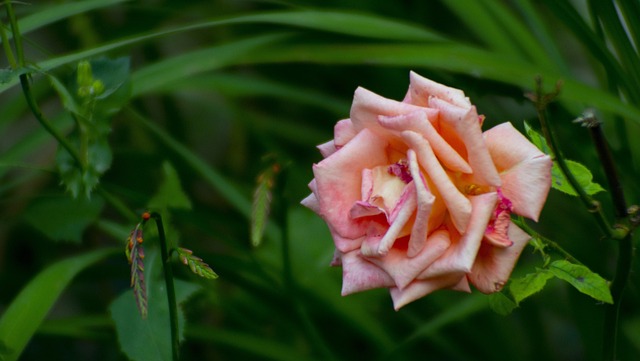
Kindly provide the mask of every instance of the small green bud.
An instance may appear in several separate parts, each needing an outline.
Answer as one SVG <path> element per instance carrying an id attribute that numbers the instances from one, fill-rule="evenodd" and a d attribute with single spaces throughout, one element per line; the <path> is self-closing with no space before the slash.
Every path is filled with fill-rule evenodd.
<path id="1" fill-rule="evenodd" d="M 93 83 L 93 79 L 91 65 L 88 61 L 80 61 L 77 66 L 77 83 L 80 88 L 86 87 L 90 87 Z"/>

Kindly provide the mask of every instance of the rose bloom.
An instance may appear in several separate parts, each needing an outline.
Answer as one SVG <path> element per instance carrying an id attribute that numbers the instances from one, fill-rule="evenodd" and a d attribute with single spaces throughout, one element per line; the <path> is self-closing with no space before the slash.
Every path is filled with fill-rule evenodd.
<path id="1" fill-rule="evenodd" d="M 389 288 L 395 310 L 438 289 L 449 289 L 470 292 L 470 284 L 483 293 L 499 292 L 507 281 L 516 261 L 530 236 L 511 222 L 510 215 L 517 214 L 537 221 L 551 185 L 551 159 L 532 144 L 509 123 L 503 123 L 482 133 L 481 127 L 483 119 L 461 90 L 447 87 L 411 72 L 409 89 L 402 103 L 387 99 L 362 88 L 356 89 L 349 119 L 339 121 L 335 127 L 333 140 L 318 146 L 324 159 L 313 166 L 314 178 L 309 185 L 312 193 L 301 202 L 322 217 L 330 229 L 336 249 L 332 265 L 343 267 L 342 295 L 382 287 Z"/>

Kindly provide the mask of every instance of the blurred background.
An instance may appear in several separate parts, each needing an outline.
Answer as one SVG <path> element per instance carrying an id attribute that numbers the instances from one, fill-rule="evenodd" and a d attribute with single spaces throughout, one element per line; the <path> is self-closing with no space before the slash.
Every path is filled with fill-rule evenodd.
<path id="1" fill-rule="evenodd" d="M 341 298 L 341 269 L 329 267 L 334 245 L 322 219 L 298 204 L 308 193 L 312 164 L 322 159 L 315 146 L 332 138 L 334 122 L 347 117 L 354 91 L 359 85 L 391 99 L 402 99 L 409 84 L 409 70 L 464 91 L 485 117 L 484 129 L 508 120 L 522 131 L 524 121 L 539 129 L 535 108 L 524 94 L 533 91 L 535 75 L 541 75 L 548 91 L 562 78 L 564 84 L 559 100 L 548 109 L 566 158 L 584 163 L 594 174 L 594 181 L 606 188 L 606 181 L 587 131 L 571 121 L 587 108 L 594 109 L 604 124 L 630 204 L 638 200 L 639 132 L 638 11 L 638 1 L 503 0 L 362 1 L 303 0 L 289 1 L 151 1 L 91 0 L 83 1 L 43 1 L 13 4 L 23 36 L 26 66 L 38 70 L 33 76 L 33 92 L 43 111 L 63 134 L 71 134 L 73 123 L 49 77 L 70 83 L 78 60 L 129 57 L 128 104 L 108 119 L 112 162 L 100 180 L 101 191 L 74 201 L 56 171 L 56 143 L 29 111 L 15 74 L 5 69 L 0 80 L 0 308 L 3 313 L 26 285 L 53 263 L 100 249 L 123 249 L 83 269 L 60 294 L 22 353 L 23 360 L 127 360 L 120 345 L 137 334 L 113 320 L 113 302 L 129 290 L 129 266 L 123 251 L 128 233 L 136 224 L 127 211 L 139 214 L 152 204 L 162 209 L 172 240 L 203 258 L 220 277 L 213 281 L 202 280 L 176 265 L 177 278 L 199 286 L 181 306 L 186 320 L 181 354 L 185 360 L 313 360 L 334 359 L 415 360 L 600 360 L 604 306 L 556 279 L 506 317 L 492 312 L 486 295 L 439 291 L 394 312 L 387 290 L 375 290 Z M 615 270 L 616 246 L 602 237 L 595 221 L 577 199 L 552 189 L 539 223 L 530 225 L 609 281 Z M 250 206 L 258 175 L 270 166 L 267 153 L 287 161 L 287 170 L 278 180 L 285 190 L 276 202 L 287 211 L 289 246 L 283 254 L 281 223 L 270 222 L 263 242 L 255 248 L 250 243 Z M 640 352 L 640 322 L 637 261 L 626 291 L 621 312 L 619 360 L 633 360 Z M 523 275 L 542 265 L 542 258 L 527 247 L 513 274 Z M 595 195 L 613 221 L 613 213 L 608 191 Z M 613 5 L 615 17 L 598 7 L 605 3 Z M 148 253 L 158 246 L 149 230 Z M 0 17 L 7 33 L 11 32 L 5 12 Z M 0 64 L 8 70 L 10 64 L 3 55 Z"/>

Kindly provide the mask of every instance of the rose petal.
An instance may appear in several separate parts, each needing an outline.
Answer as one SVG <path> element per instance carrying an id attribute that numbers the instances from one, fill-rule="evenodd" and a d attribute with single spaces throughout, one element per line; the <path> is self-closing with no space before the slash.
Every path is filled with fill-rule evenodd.
<path id="1" fill-rule="evenodd" d="M 317 146 L 324 159 L 328 157 L 337 151 L 337 149 L 333 140 L 326 142 Z"/>
<path id="2" fill-rule="evenodd" d="M 427 241 L 428 223 L 432 207 L 435 201 L 435 196 L 429 192 L 427 188 L 419 166 L 415 152 L 410 148 L 407 153 L 408 157 L 409 167 L 415 189 L 417 209 L 415 220 L 412 229 L 407 252 L 407 257 L 412 257 L 418 254 L 423 248 Z"/>
<path id="3" fill-rule="evenodd" d="M 418 111 L 391 117 L 381 116 L 379 120 L 380 125 L 387 129 L 399 132 L 410 130 L 420 134 L 427 139 L 438 159 L 450 170 L 465 173 L 471 173 L 472 169 L 469 165 L 442 137 L 433 126 L 429 120 L 430 117 L 426 111 Z"/>
<path id="4" fill-rule="evenodd" d="M 355 130 L 359 131 L 366 128 L 374 131 L 378 133 L 387 133 L 378 123 L 378 118 L 380 115 L 385 116 L 394 116 L 425 109 L 417 106 L 385 98 L 359 86 L 355 92 L 353 101 L 350 113 L 350 117 Z"/>
<path id="5" fill-rule="evenodd" d="M 472 105 L 468 97 L 466 97 L 463 91 L 458 89 L 449 87 L 423 77 L 412 71 L 410 73 L 410 85 L 408 93 L 410 95 L 411 103 L 416 105 L 427 106 L 429 98 L 433 96 L 463 108 L 468 108 Z"/>
<path id="6" fill-rule="evenodd" d="M 438 98 L 431 98 L 429 102 L 429 106 L 434 108 L 440 110 L 439 117 L 440 123 L 451 128 L 463 143 L 466 149 L 469 164 L 473 170 L 474 178 L 478 184 L 487 185 L 497 187 L 501 185 L 499 176 L 488 150 L 482 135 L 481 126 L 478 120 L 478 115 L 474 106 L 467 108 L 459 107 Z"/>
<path id="7" fill-rule="evenodd" d="M 509 239 L 515 243 L 510 247 L 504 248 L 496 247 L 486 242 L 482 244 L 475 262 L 471 271 L 467 276 L 472 284 L 480 291 L 484 293 L 491 293 L 500 291 L 507 281 L 519 256 L 531 237 L 516 225 L 513 222 L 509 227 Z"/>
<path id="8" fill-rule="evenodd" d="M 464 278 L 464 274 L 450 274 L 446 276 L 422 280 L 415 281 L 407 286 L 406 288 L 402 289 L 395 287 L 390 288 L 390 293 L 393 301 L 394 307 L 396 311 L 402 307 L 418 299 L 423 297 L 436 290 L 442 289 L 458 285 L 461 279 Z"/>
<path id="9" fill-rule="evenodd" d="M 357 132 L 354 127 L 352 121 L 349 119 L 345 119 L 338 121 L 334 127 L 334 141 L 337 148 L 339 148 L 343 146 L 356 136 Z"/>
<path id="10" fill-rule="evenodd" d="M 437 230 L 430 235 L 420 253 L 411 258 L 407 257 L 405 249 L 392 248 L 385 257 L 369 258 L 369 261 L 375 264 L 392 277 L 397 287 L 403 289 L 408 285 L 415 280 L 417 276 L 427 268 L 446 251 L 450 244 L 450 239 L 449 232 L 445 230 Z"/>
<path id="11" fill-rule="evenodd" d="M 373 249 L 370 246 L 372 245 L 367 242 L 363 243 L 361 247 L 361 251 L 364 256 L 374 257 L 379 256 L 385 256 L 389 251 L 399 237 L 401 232 L 414 212 L 416 207 L 415 187 L 411 186 L 407 186 L 396 207 L 391 216 L 389 228 L 378 244 L 377 248 Z"/>
<path id="12" fill-rule="evenodd" d="M 420 279 L 427 279 L 453 273 L 465 273 L 470 272 L 483 239 L 487 224 L 491 217 L 495 208 L 498 198 L 497 193 L 493 192 L 470 197 L 473 211 L 467 228 L 458 241 L 452 243 L 447 252 L 422 273 L 417 277 Z"/>
<path id="13" fill-rule="evenodd" d="M 535 158 L 544 155 L 542 152 L 508 122 L 498 125 L 484 132 L 483 135 L 488 150 L 499 172 L 505 171 L 526 160 Z"/>
<path id="14" fill-rule="evenodd" d="M 349 214 L 354 203 L 360 200 L 361 192 L 361 170 L 365 168 L 371 168 L 377 165 L 388 163 L 385 151 L 386 141 L 368 130 L 363 130 L 347 144 L 335 153 L 313 166 L 317 191 L 317 197 L 320 207 L 320 214 L 328 224 L 337 246 L 343 253 L 360 247 L 361 238 L 365 235 L 367 224 L 350 218 Z"/>
<path id="15" fill-rule="evenodd" d="M 416 153 L 420 165 L 426 172 L 435 186 L 438 190 L 448 209 L 455 226 L 461 232 L 466 229 L 471 213 L 471 204 L 467 198 L 458 190 L 438 161 L 433 152 L 428 141 L 419 134 L 411 131 L 404 131 L 401 136 Z"/>
<path id="16" fill-rule="evenodd" d="M 513 205 L 513 212 L 536 221 L 537 221 L 546 199 L 551 186 L 551 172 L 552 162 L 549 156 L 545 155 L 541 155 L 536 158 L 526 160 L 520 163 L 509 170 L 501 174 L 501 178 L 503 182 L 502 191 L 505 196 L 510 199 Z"/>
<path id="17" fill-rule="evenodd" d="M 344 296 L 361 291 L 383 287 L 392 287 L 394 284 L 393 279 L 385 272 L 374 264 L 369 262 L 359 254 L 359 251 L 352 251 L 347 253 L 342 254 L 341 259 L 343 270 L 343 276 L 342 295 Z"/>

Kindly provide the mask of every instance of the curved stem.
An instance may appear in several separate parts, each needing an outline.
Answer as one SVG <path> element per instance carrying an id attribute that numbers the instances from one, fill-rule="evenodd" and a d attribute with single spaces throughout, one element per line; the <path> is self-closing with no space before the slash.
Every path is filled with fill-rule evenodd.
<path id="1" fill-rule="evenodd" d="M 156 222 L 159 238 L 161 250 L 162 263 L 167 294 L 169 310 L 171 338 L 172 356 L 173 361 L 179 361 L 179 346 L 178 323 L 177 307 L 173 277 L 172 267 L 165 234 L 161 216 L 156 212 L 151 212 L 150 217 Z"/>
<path id="2" fill-rule="evenodd" d="M 600 203 L 590 197 L 580 185 L 569 168 L 559 147 L 551 124 L 546 117 L 546 111 L 547 105 L 559 94 L 559 84 L 555 92 L 548 94 L 543 94 L 542 77 L 536 78 L 536 91 L 534 103 L 535 103 L 543 134 L 551 150 L 552 156 L 554 160 L 558 165 L 564 176 L 567 180 L 589 212 L 593 214 L 599 226 L 603 232 L 608 238 L 612 238 L 613 232 L 602 210 Z"/>

